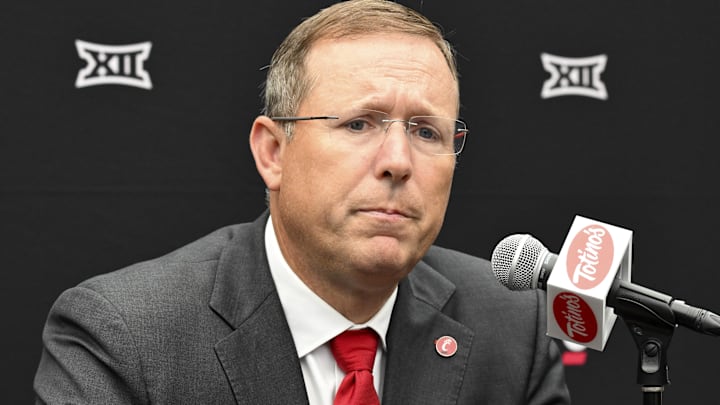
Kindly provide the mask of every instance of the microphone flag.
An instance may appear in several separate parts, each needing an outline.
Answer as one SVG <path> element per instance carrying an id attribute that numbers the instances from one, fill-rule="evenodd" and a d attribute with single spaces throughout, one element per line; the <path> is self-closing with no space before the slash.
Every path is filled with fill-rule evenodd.
<path id="1" fill-rule="evenodd" d="M 595 350 L 603 351 L 609 337 L 617 317 L 612 308 L 607 306 L 607 297 L 615 278 L 630 282 L 631 275 L 632 247 L 632 231 L 588 218 L 576 215 L 547 282 L 547 336 L 570 341 Z"/>

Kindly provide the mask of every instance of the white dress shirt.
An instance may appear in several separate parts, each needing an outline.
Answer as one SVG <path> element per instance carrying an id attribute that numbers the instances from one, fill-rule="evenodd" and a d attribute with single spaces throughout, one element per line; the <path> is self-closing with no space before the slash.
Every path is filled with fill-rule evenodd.
<path id="1" fill-rule="evenodd" d="M 397 287 L 382 308 L 366 323 L 361 325 L 355 324 L 346 318 L 313 292 L 291 269 L 282 254 L 270 218 L 267 223 L 265 231 L 265 244 L 269 265 L 298 354 L 310 405 L 332 405 L 337 390 L 345 375 L 336 362 L 329 346 L 329 341 L 346 330 L 368 327 L 374 330 L 380 338 L 373 369 L 374 385 L 381 398 L 385 365 L 386 337 L 392 311 L 397 295 Z"/>

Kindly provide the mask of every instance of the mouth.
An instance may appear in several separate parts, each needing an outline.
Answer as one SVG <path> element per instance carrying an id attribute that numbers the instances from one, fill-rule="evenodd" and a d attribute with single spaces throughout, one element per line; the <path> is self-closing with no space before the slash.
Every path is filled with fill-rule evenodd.
<path id="1" fill-rule="evenodd" d="M 368 215 L 381 220 L 394 221 L 413 219 L 417 218 L 417 215 L 409 211 L 400 209 L 385 208 L 381 207 L 373 207 L 371 208 L 367 208 L 359 209 L 358 212 L 364 214 Z"/>

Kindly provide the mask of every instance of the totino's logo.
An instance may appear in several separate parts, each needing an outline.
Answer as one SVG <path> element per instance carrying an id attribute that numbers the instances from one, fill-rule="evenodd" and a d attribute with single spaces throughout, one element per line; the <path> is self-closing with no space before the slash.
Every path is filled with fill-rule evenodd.
<path id="1" fill-rule="evenodd" d="M 566 292 L 562 292 L 555 297 L 553 303 L 553 309 L 554 317 L 558 325 L 568 337 L 577 342 L 583 343 L 587 343 L 593 340 L 597 334 L 598 325 L 595 317 L 589 305 L 580 297 L 574 293 Z"/>
<path id="2" fill-rule="evenodd" d="M 544 84 L 541 93 L 541 98 L 545 99 L 553 97 L 572 95 L 591 97 L 604 100 L 608 98 L 606 88 L 600 77 L 606 66 L 607 58 L 605 54 L 590 57 L 578 58 L 571 58 L 542 53 L 541 58 L 544 69 L 552 75 Z"/>
<path id="3" fill-rule="evenodd" d="M 111 84 L 131 86 L 146 89 L 151 89 L 152 85 L 149 74 L 144 67 L 144 62 L 148 59 L 152 44 L 148 42 L 124 45 L 107 45 L 92 43 L 76 39 L 75 43 L 79 57 L 87 62 L 87 66 L 80 70 L 76 80 L 75 87 L 80 88 L 89 86 Z"/>
<path id="4" fill-rule="evenodd" d="M 610 233 L 606 229 L 596 224 L 587 226 L 575 235 L 569 247 L 567 258 L 567 269 L 569 278 L 574 285 L 581 289 L 590 289 L 596 286 L 603 281 L 609 272 L 613 259 L 614 250 L 613 243 Z"/>

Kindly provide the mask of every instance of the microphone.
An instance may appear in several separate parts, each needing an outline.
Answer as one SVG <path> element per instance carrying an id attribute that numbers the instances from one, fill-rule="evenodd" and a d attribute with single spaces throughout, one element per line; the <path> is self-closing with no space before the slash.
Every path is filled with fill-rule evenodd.
<path id="1" fill-rule="evenodd" d="M 614 310 L 616 314 L 621 316 L 641 312 L 646 314 L 651 313 L 660 322 L 674 327 L 680 325 L 701 333 L 714 336 L 720 336 L 720 316 L 704 309 L 694 307 L 670 296 L 630 282 L 616 278 L 607 296 L 607 302 Z M 512 290 L 546 289 L 547 283 L 558 256 L 550 251 L 538 240 L 527 234 L 515 234 L 504 238 L 494 249 L 491 259 L 492 269 L 499 282 Z"/>

